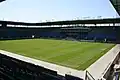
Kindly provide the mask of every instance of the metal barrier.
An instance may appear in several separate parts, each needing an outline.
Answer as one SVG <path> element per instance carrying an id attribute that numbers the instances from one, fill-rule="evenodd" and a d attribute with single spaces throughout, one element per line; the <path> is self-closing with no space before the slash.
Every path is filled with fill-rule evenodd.
<path id="1" fill-rule="evenodd" d="M 95 80 L 93 76 L 87 71 L 86 70 L 85 80 Z"/>

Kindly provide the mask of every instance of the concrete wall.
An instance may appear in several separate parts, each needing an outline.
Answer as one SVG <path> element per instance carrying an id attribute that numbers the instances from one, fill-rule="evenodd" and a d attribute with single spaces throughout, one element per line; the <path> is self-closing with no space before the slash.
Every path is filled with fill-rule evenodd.
<path id="1" fill-rule="evenodd" d="M 118 59 L 119 58 L 118 55 L 120 51 L 120 44 L 118 44 L 114 47 L 103 56 L 94 63 L 88 68 L 85 70 L 89 71 L 89 72 L 95 79 L 96 80 L 101 79 L 104 80 L 102 79 L 106 80 L 108 77 L 110 73 L 112 64 L 116 62 Z"/>

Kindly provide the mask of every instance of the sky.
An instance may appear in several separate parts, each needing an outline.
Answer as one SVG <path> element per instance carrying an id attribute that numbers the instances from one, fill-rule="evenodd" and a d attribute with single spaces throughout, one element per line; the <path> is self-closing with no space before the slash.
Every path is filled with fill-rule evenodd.
<path id="1" fill-rule="evenodd" d="M 86 18 L 84 17 L 89 17 L 95 19 L 93 18 L 98 18 L 98 16 L 102 16 L 102 18 L 112 18 L 117 16 L 117 14 L 115 10 L 109 0 L 7 0 L 1 3 L 0 4 L 0 20 L 6 20 L 10 21 L 10 20 L 14 21 L 31 22 L 38 22 L 53 21 L 70 20 L 81 19 Z"/>

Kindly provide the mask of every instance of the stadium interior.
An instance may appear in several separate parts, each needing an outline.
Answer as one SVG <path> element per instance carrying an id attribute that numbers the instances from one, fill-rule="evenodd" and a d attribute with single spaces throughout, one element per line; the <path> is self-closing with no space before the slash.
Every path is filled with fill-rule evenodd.
<path id="1" fill-rule="evenodd" d="M 85 41 L 107 43 L 120 43 L 120 18 L 110 18 L 106 19 L 81 20 L 65 21 L 50 22 L 38 23 L 28 23 L 22 22 L 4 21 L 0 21 L 0 40 L 7 40 L 26 39 L 36 39 L 34 38 L 51 39 L 65 40 L 80 41 Z M 43 67 L 28 63 L 21 61 L 5 55 L 0 54 L 0 80 L 49 80 L 83 80 L 83 79 L 70 75 L 60 76 L 62 75 L 57 74 L 57 72 L 52 70 L 47 69 Z M 120 16 L 120 0 L 110 0 L 113 5 Z M 5 0 L 0 0 L 0 2 L 1 2 Z M 32 26 L 36 26 L 37 27 L 32 27 Z M 21 27 L 22 26 L 24 27 Z"/>
<path id="2" fill-rule="evenodd" d="M 15 26 L 10 26 L 8 21 L 7 25 L 6 22 L 3 21 L 1 22 L 0 23 L 2 23 L 0 29 L 0 38 L 1 40 L 10 39 L 24 39 L 41 38 L 49 38 L 60 39 L 83 40 L 95 41 L 104 42 L 114 42 L 118 43 L 120 39 L 119 34 L 120 30 L 119 25 L 120 18 L 116 19 L 105 19 L 105 21 L 98 23 L 96 23 L 103 20 L 100 20 L 95 20 L 95 22 L 92 20 L 89 21 L 90 20 L 86 21 L 88 20 L 80 21 L 76 21 L 76 24 L 71 23 L 68 25 L 69 22 L 73 22 L 71 21 L 70 20 L 67 24 L 67 22 L 63 22 L 64 23 L 62 25 L 59 23 L 63 23 L 62 22 L 58 22 L 54 24 L 54 23 L 55 22 L 51 23 L 38 24 L 38 26 L 40 25 L 44 26 L 48 26 L 49 27 L 26 27 L 31 24 L 24 23 L 23 22 L 23 26 L 24 24 L 27 26 L 25 27 L 17 27 L 16 28 L 17 24 L 14 25 L 15 21 L 14 23 L 13 21 L 13 24 L 11 22 L 9 23 L 13 25 Z M 57 23 L 57 26 L 61 26 L 62 27 L 50 27 L 52 26 L 47 24 L 52 24 L 55 26 L 56 26 Z M 91 21 L 94 23 L 92 24 L 91 25 Z M 82 23 L 85 21 L 87 23 Z M 111 21 L 115 20 L 114 21 L 114 22 Z M 19 22 L 18 24 L 20 24 Z M 35 26 L 35 24 L 33 25 Z"/>

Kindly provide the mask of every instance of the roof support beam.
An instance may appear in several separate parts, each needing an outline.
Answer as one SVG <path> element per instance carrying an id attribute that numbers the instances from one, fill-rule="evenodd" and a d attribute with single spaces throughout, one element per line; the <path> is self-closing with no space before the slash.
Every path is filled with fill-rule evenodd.
<path id="1" fill-rule="evenodd" d="M 115 9 L 116 9 L 117 12 L 120 16 L 120 0 L 110 0 L 110 1 Z"/>
<path id="2" fill-rule="evenodd" d="M 4 0 L 0 0 L 0 2 L 6 1 Z"/>

